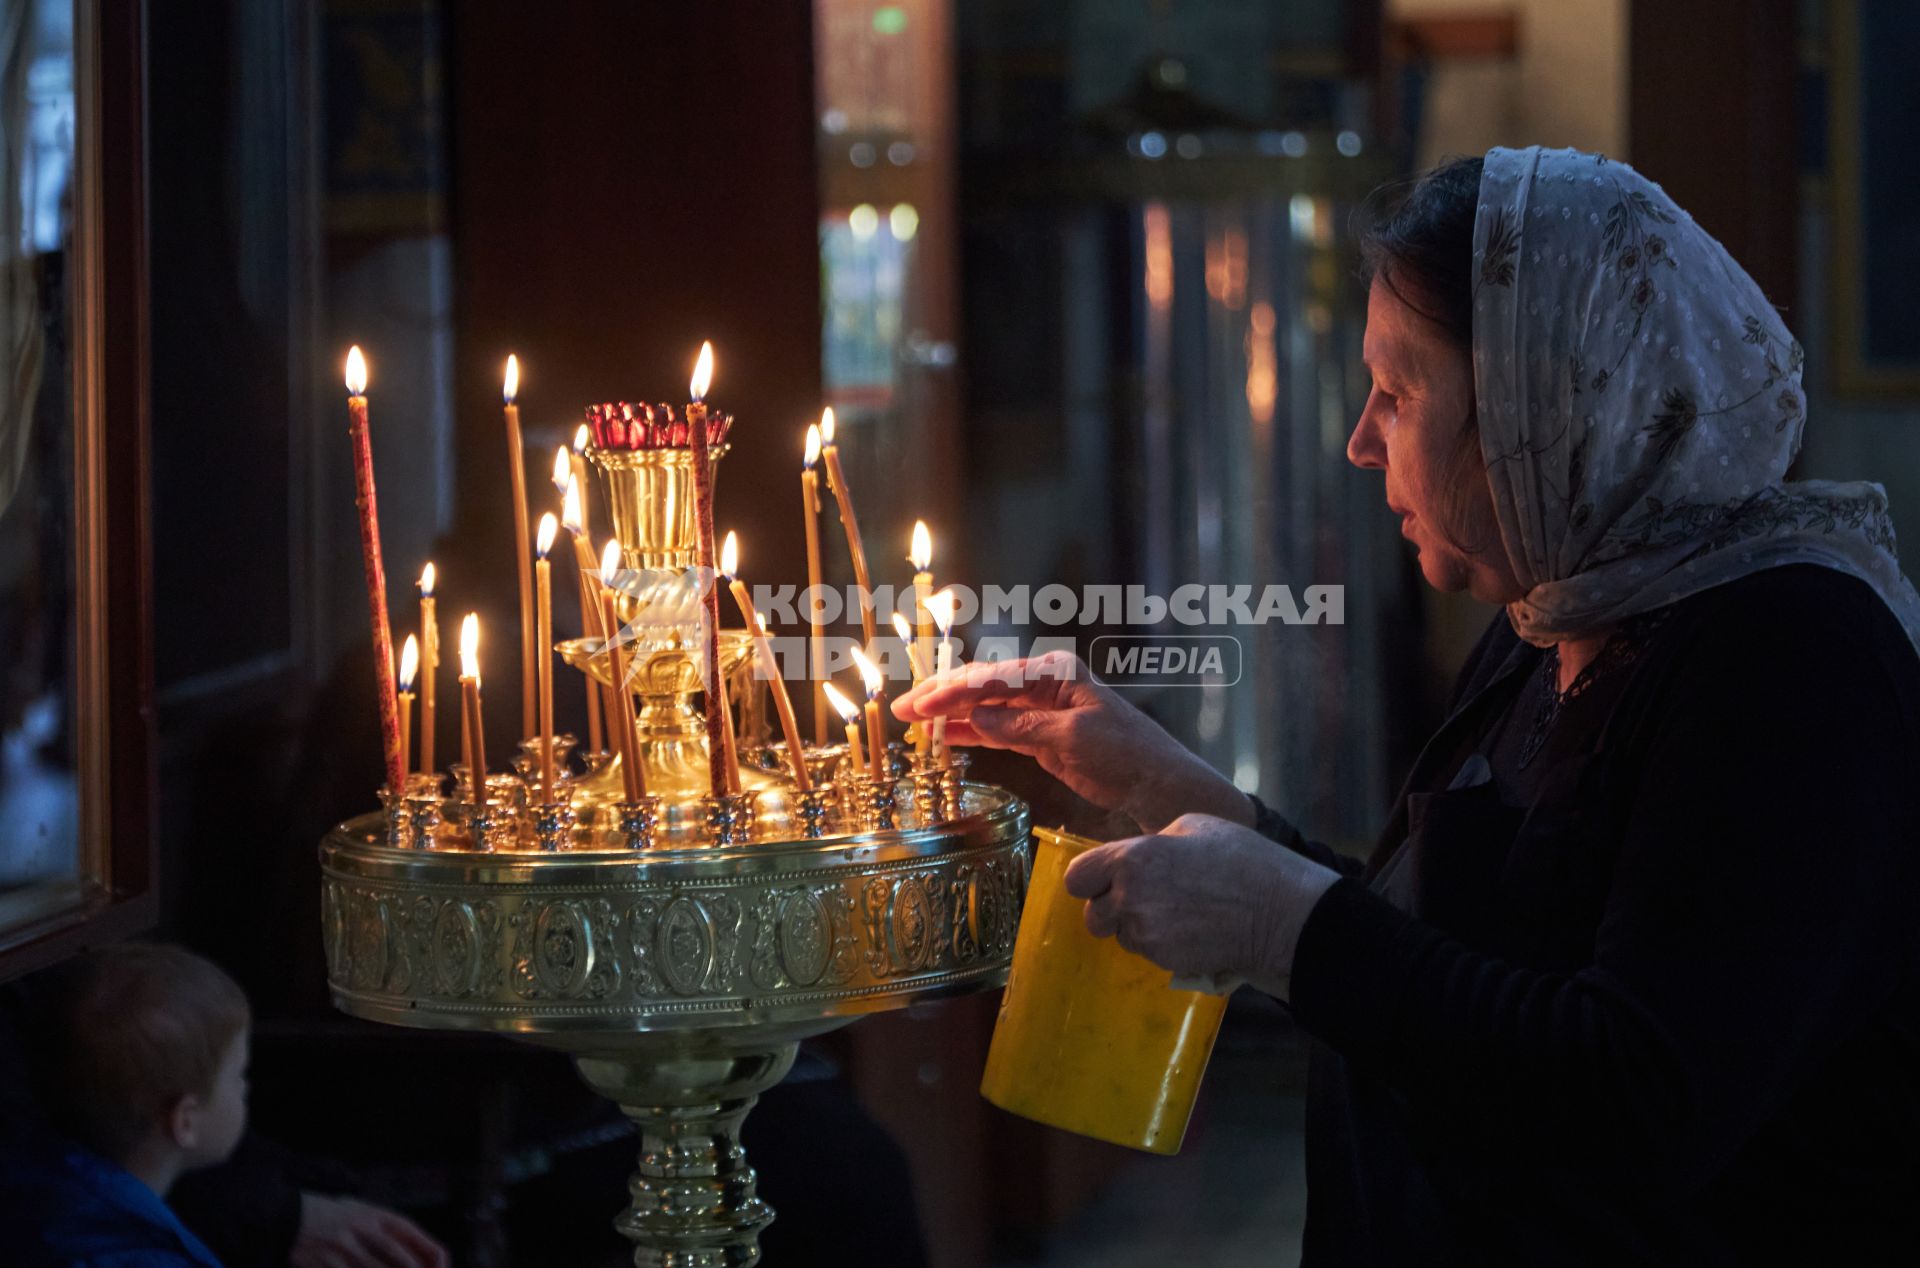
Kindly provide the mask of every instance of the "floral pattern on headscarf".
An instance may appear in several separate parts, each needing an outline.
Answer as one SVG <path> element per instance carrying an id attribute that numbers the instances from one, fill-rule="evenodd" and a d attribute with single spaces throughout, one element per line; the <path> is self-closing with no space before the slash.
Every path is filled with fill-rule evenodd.
<path id="1" fill-rule="evenodd" d="M 1653 182 L 1600 155 L 1534 148 L 1491 150 L 1485 157 L 1475 225 L 1473 347 L 1480 438 L 1504 545 L 1526 594 L 1507 608 L 1517 633 L 1539 646 L 1603 630 L 1624 619 L 1760 570 L 1796 562 L 1822 563 L 1872 584 L 1920 649 L 1920 597 L 1899 570 L 1885 492 L 1878 483 L 1784 482 L 1805 426 L 1801 349 L 1748 274 Z"/>

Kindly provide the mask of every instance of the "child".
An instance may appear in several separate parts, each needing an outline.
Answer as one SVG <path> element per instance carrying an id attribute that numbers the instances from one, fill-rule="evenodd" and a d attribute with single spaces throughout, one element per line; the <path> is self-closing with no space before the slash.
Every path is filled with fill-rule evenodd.
<path id="1" fill-rule="evenodd" d="M 52 972 L 49 1029 L 41 1038 L 46 1119 L 54 1132 L 0 1171 L 0 1249 L 9 1263 L 86 1268 L 219 1268 L 217 1257 L 176 1219 L 163 1197 L 180 1174 L 221 1161 L 233 1151 L 245 1127 L 250 1009 L 240 988 L 216 965 L 175 946 L 132 942 L 91 951 Z"/>

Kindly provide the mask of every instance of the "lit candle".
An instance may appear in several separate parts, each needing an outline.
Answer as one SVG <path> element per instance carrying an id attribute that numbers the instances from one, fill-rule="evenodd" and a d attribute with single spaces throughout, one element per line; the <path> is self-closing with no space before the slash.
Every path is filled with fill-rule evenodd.
<path id="1" fill-rule="evenodd" d="M 536 544 L 537 559 L 535 566 L 536 597 L 537 699 L 540 731 L 541 755 L 540 773 L 543 803 L 552 803 L 555 798 L 556 776 L 554 758 L 553 699 L 553 650 L 551 600 L 551 568 L 548 555 L 558 531 L 557 518 L 549 511 L 541 517 Z"/>
<path id="2" fill-rule="evenodd" d="M 706 720 L 709 737 L 710 793 L 716 797 L 740 790 L 736 747 L 719 660 L 719 606 L 717 586 L 709 582 L 702 596 L 705 619 L 704 642 Z M 691 400 L 686 411 L 693 479 L 696 525 L 696 565 L 704 576 L 712 579 L 716 565 L 713 519 L 712 465 L 709 455 L 705 396 L 710 387 L 714 368 L 714 357 L 711 342 L 703 342 L 690 383 Z M 713 760 L 716 749 L 721 760 Z"/>
<path id="3" fill-rule="evenodd" d="M 356 498 L 372 637 L 387 786 L 397 794 L 405 788 L 405 770 L 382 557 L 366 395 L 367 367 L 359 346 L 351 347 L 346 363 L 345 380 L 349 394 L 350 434 L 355 468 Z"/>
<path id="4" fill-rule="evenodd" d="M 860 601 L 864 645 L 871 647 L 876 636 L 873 596 L 857 520 L 840 461 L 835 436 L 835 416 L 830 406 L 823 410 L 819 426 L 823 445 L 822 452 L 830 484 L 847 538 Z"/>
<path id="5" fill-rule="evenodd" d="M 482 713 L 479 664 L 477 655 L 479 636 L 477 614 L 469 612 L 463 619 L 459 644 L 462 712 L 463 755 L 469 774 L 475 804 L 484 804 L 486 778 L 483 717 Z"/>
<path id="6" fill-rule="evenodd" d="M 802 476 L 803 506 L 809 590 L 808 619 L 810 628 L 809 659 L 811 678 L 815 685 L 813 704 L 816 743 L 825 746 L 827 733 L 826 658 L 821 602 L 817 598 L 823 583 L 818 521 L 821 509 L 815 465 L 819 457 L 822 445 L 819 424 L 810 424 L 806 433 Z"/>
<path id="7" fill-rule="evenodd" d="M 535 639 L 530 552 L 531 534 L 525 488 L 524 455 L 517 398 L 519 371 L 517 357 L 509 355 L 504 374 L 504 414 L 509 454 L 509 469 L 515 530 L 519 589 L 523 712 L 521 735 L 533 734 L 535 725 Z"/>
<path id="8" fill-rule="evenodd" d="M 906 648 L 913 682 L 917 684 L 926 678 L 926 668 L 915 642 L 913 631 L 904 617 L 896 611 L 891 618 L 896 635 Z"/>
<path id="9" fill-rule="evenodd" d="M 609 539 L 599 567 L 601 617 L 613 688 L 609 706 L 608 726 L 617 733 L 614 742 L 620 753 L 624 791 L 627 801 L 637 801 L 647 793 L 642 750 L 638 735 L 637 716 L 620 637 L 621 626 L 615 603 L 615 586 L 621 562 L 618 542 Z"/>
<path id="10" fill-rule="evenodd" d="M 572 538 L 577 564 L 577 588 L 582 624 L 582 636 L 589 639 L 597 634 L 604 640 L 609 633 L 603 626 L 597 594 L 597 565 L 586 533 L 581 483 L 570 474 L 564 491 L 562 522 Z M 586 676 L 590 752 L 602 752 L 601 701 L 606 700 L 606 725 L 614 747 L 618 747 L 618 737 L 615 731 L 619 725 L 610 688 Z"/>
<path id="11" fill-rule="evenodd" d="M 929 597 L 927 607 L 938 628 L 939 639 L 935 668 L 935 677 L 950 673 L 954 667 L 954 648 L 951 634 L 956 602 L 952 588 L 948 587 Z M 939 762 L 945 758 L 946 717 L 942 714 L 932 721 L 931 750 L 932 761 Z"/>
<path id="12" fill-rule="evenodd" d="M 933 621 L 927 609 L 927 601 L 933 590 L 933 575 L 930 570 L 932 551 L 931 536 L 923 520 L 915 520 L 908 559 L 915 569 L 913 584 L 915 599 L 915 622 L 920 659 L 922 663 L 929 664 L 933 662 Z"/>
<path id="13" fill-rule="evenodd" d="M 868 698 L 865 708 L 869 770 L 874 779 L 885 779 L 890 767 L 886 752 L 886 736 L 882 711 L 883 678 L 878 668 L 864 652 L 856 648 L 853 655 L 864 683 Z"/>
<path id="14" fill-rule="evenodd" d="M 437 570 L 430 560 L 423 568 L 419 581 L 422 676 L 420 684 L 420 722 L 419 767 L 422 774 L 432 774 L 435 769 L 436 714 L 436 683 L 440 657 L 440 648 L 434 592 Z"/>
<path id="15" fill-rule="evenodd" d="M 583 530 L 590 529 L 588 498 L 589 485 L 584 454 L 591 441 L 591 430 L 586 424 L 582 423 L 577 428 L 572 442 L 570 458 L 572 472 L 581 492 L 581 522 Z"/>
<path id="16" fill-rule="evenodd" d="M 412 712 L 414 700 L 414 686 L 419 664 L 419 644 L 415 635 L 409 634 L 403 646 L 400 662 L 397 696 L 402 728 L 401 763 L 403 770 L 410 768 L 412 723 Z"/>
<path id="17" fill-rule="evenodd" d="M 783 731 L 796 789 L 803 792 L 811 789 L 800 735 L 784 677 L 780 673 L 767 637 L 765 624 L 755 609 L 746 585 L 737 576 L 738 549 L 736 535 L 730 531 L 726 536 L 720 555 L 720 573 L 729 578 L 733 595 L 753 640 L 756 659 L 770 680 L 771 692 Z"/>
<path id="18" fill-rule="evenodd" d="M 825 683 L 823 693 L 828 699 L 831 706 L 841 717 L 844 723 L 847 753 L 845 760 L 854 771 L 864 775 L 866 771 L 866 760 L 858 723 L 859 711 L 851 701 L 831 683 Z"/>
<path id="19" fill-rule="evenodd" d="M 932 594 L 933 576 L 930 570 L 932 551 L 931 536 L 923 520 L 916 520 L 911 535 L 908 560 L 914 567 L 913 585 L 918 657 L 921 664 L 930 666 L 934 659 L 932 619 L 926 608 L 927 598 Z M 913 729 L 916 748 L 923 758 L 932 752 L 929 727 L 917 724 Z"/>

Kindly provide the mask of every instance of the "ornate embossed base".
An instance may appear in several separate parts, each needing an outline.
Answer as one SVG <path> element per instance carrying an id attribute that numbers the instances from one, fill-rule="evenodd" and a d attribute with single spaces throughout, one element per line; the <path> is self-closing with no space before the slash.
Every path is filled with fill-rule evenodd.
<path id="1" fill-rule="evenodd" d="M 999 789 L 967 784 L 954 820 L 933 829 L 905 829 L 808 840 L 632 851 L 617 849 L 495 855 L 392 848 L 380 812 L 345 823 L 322 842 L 323 927 L 332 997 L 346 1013 L 399 1025 L 507 1033 L 570 1052 L 589 1085 L 618 1102 L 641 1129 L 641 1156 L 620 1230 L 635 1242 L 635 1264 L 689 1268 L 758 1262 L 757 1234 L 771 1219 L 737 1139 L 756 1096 L 784 1076 L 801 1039 L 915 1000 L 996 987 L 1005 981 L 1030 863 L 1025 804 Z"/>

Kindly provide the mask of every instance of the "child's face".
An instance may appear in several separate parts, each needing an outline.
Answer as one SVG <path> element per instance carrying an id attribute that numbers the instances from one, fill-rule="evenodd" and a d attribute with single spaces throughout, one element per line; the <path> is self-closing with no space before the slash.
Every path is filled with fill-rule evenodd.
<path id="1" fill-rule="evenodd" d="M 247 1072 L 251 1036 L 244 1027 L 230 1045 L 223 1057 L 210 1092 L 203 1098 L 190 1098 L 197 1101 L 188 1140 L 183 1141 L 188 1169 L 214 1164 L 228 1158 L 238 1144 L 246 1124 L 248 1087 Z"/>

